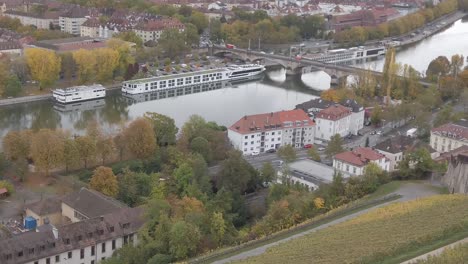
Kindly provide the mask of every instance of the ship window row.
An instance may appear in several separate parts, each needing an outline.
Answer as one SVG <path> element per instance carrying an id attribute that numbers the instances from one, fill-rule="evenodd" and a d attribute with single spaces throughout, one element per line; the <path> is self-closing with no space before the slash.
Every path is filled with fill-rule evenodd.
<path id="1" fill-rule="evenodd" d="M 165 81 L 159 81 L 159 85 L 161 89 L 166 87 L 166 81 L 168 87 L 174 87 L 177 80 L 177 85 L 189 84 L 196 83 L 200 83 L 203 79 L 203 83 L 204 82 L 212 80 L 221 80 L 222 78 L 222 73 L 219 73 L 215 74 L 208 74 L 200 76 L 181 78 Z M 158 81 L 157 81 L 149 83 L 145 83 L 145 85 L 146 91 L 149 86 L 152 90 L 158 88 Z M 137 85 L 135 85 L 127 84 L 127 87 L 132 88 L 137 88 Z"/>

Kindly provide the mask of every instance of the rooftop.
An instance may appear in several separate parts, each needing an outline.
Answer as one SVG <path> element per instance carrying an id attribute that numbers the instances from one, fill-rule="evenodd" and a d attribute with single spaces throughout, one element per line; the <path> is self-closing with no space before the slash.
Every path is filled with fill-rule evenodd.
<path id="1" fill-rule="evenodd" d="M 62 202 L 66 204 L 82 214 L 89 218 L 93 218 L 101 215 L 110 213 L 118 209 L 127 207 L 126 205 L 118 201 L 111 197 L 106 196 L 98 192 L 86 188 L 82 188 L 78 191 L 70 194 L 62 198 Z"/>
<path id="2" fill-rule="evenodd" d="M 454 138 L 460 140 L 468 140 L 468 121 L 466 120 L 460 120 L 460 121 L 453 123 L 449 123 L 436 128 L 434 128 L 430 131 L 433 133 L 441 136 Z"/>
<path id="3" fill-rule="evenodd" d="M 369 162 L 376 161 L 380 159 L 385 158 L 385 156 L 370 148 L 365 148 L 359 147 L 354 150 L 350 151 L 343 152 L 335 155 L 334 159 L 342 161 L 359 167 L 366 166 Z"/>
<path id="4" fill-rule="evenodd" d="M 300 174 L 305 174 L 311 177 L 315 180 L 325 183 L 329 183 L 333 181 L 333 177 L 335 172 L 333 168 L 324 164 L 315 161 L 309 160 L 302 160 L 294 162 L 289 164 L 290 171 L 297 172 Z M 307 181 L 307 177 L 303 179 Z M 350 175 L 345 175 L 348 176 Z"/>
<path id="5" fill-rule="evenodd" d="M 45 215 L 56 213 L 61 211 L 61 200 L 57 198 L 47 198 L 36 202 L 25 205 L 25 209 L 29 209 L 35 213 L 42 216 Z"/>
<path id="6" fill-rule="evenodd" d="M 281 129 L 284 127 L 301 127 L 315 125 L 308 115 L 301 109 L 295 109 L 297 110 L 292 110 L 259 114 L 255 115 L 245 116 L 232 125 L 229 129 L 236 132 L 243 134 L 247 134 L 257 132 L 271 130 L 276 130 Z"/>
<path id="7" fill-rule="evenodd" d="M 398 137 L 394 137 L 386 139 L 386 140 L 379 143 L 375 146 L 375 149 L 394 154 L 403 152 L 407 150 L 412 147 L 416 140 L 410 137 L 404 136 L 396 136 Z"/>
<path id="8" fill-rule="evenodd" d="M 348 108 L 338 104 L 334 105 L 320 111 L 317 115 L 317 118 L 332 120 L 336 120 L 341 119 L 350 115 L 351 115 L 351 111 Z"/>

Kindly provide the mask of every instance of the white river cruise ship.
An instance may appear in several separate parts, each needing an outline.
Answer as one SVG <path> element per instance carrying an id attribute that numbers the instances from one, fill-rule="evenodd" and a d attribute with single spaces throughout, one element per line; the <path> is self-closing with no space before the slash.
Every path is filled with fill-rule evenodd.
<path id="1" fill-rule="evenodd" d="M 180 73 L 141 79 L 127 81 L 123 83 L 122 90 L 123 93 L 132 94 L 137 94 L 151 92 L 159 90 L 171 89 L 175 88 L 215 82 L 248 79 L 254 76 L 262 73 L 265 69 L 264 65 L 250 64 L 248 65 L 236 65 L 215 69 L 202 70 L 193 72 Z"/>
<path id="2" fill-rule="evenodd" d="M 386 48 L 382 46 L 383 47 L 355 47 L 347 49 L 342 49 L 330 50 L 325 53 L 312 54 L 304 56 L 304 60 L 305 59 L 327 63 L 337 63 L 368 58 L 371 58 L 381 56 L 386 54 Z"/>
<path id="3" fill-rule="evenodd" d="M 53 90 L 53 96 L 56 101 L 62 103 L 69 103 L 97 99 L 106 97 L 106 88 L 99 84 L 94 84 L 89 86 L 76 86 L 63 89 L 57 89 Z"/>

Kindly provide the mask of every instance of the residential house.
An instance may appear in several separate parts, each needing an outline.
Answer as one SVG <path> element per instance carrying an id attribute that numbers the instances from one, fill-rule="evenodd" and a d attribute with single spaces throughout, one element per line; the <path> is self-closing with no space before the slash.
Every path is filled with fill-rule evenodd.
<path id="1" fill-rule="evenodd" d="M 46 224 L 47 220 L 51 224 L 56 226 L 61 225 L 63 221 L 62 217 L 61 208 L 62 201 L 57 198 L 46 198 L 36 202 L 25 205 L 25 216 L 30 216 L 36 219 L 38 226 Z"/>
<path id="2" fill-rule="evenodd" d="M 370 10 L 361 10 L 348 14 L 334 16 L 331 21 L 331 25 L 332 29 L 338 32 L 349 28 L 358 26 L 367 27 L 372 27 L 386 22 L 398 16 L 399 12 L 395 9 L 391 8 L 377 8 Z"/>
<path id="3" fill-rule="evenodd" d="M 459 120 L 461 121 L 446 124 L 431 130 L 430 141 L 430 146 L 440 153 L 451 151 L 458 148 L 462 146 L 468 145 L 468 120 Z"/>
<path id="4" fill-rule="evenodd" d="M 4 42 L 0 42 L 0 55 L 8 54 L 11 55 L 22 55 L 23 49 L 23 48 L 20 42 L 18 41 L 8 41 Z"/>
<path id="5" fill-rule="evenodd" d="M 333 159 L 333 167 L 338 171 L 345 173 L 359 176 L 364 174 L 366 167 L 372 162 L 378 165 L 381 169 L 385 171 L 389 171 L 390 166 L 390 162 L 388 158 L 384 155 L 376 151 L 371 148 L 364 148 L 360 147 L 350 151 L 346 151 L 335 155 Z"/>
<path id="6" fill-rule="evenodd" d="M 53 12 L 47 11 L 42 14 L 36 14 L 17 11 L 8 10 L 3 13 L 4 16 L 6 16 L 19 19 L 22 25 L 29 25 L 34 26 L 39 29 L 49 29 L 53 28 L 58 27 L 59 23 L 59 12 Z"/>
<path id="7" fill-rule="evenodd" d="M 260 153 L 286 145 L 291 145 L 297 148 L 303 147 L 305 145 L 314 143 L 314 138 L 315 124 L 311 118 L 301 109 L 276 112 L 245 116 L 233 124 L 228 130 L 228 137 L 235 148 L 243 152 L 244 156 L 254 153 Z"/>
<path id="8" fill-rule="evenodd" d="M 60 15 L 59 18 L 59 24 L 61 31 L 62 31 L 75 35 L 80 35 L 81 29 L 81 25 L 88 19 L 90 14 L 90 10 L 89 9 L 78 6 L 74 6 L 66 12 Z"/>
<path id="9" fill-rule="evenodd" d="M 164 18 L 156 20 L 151 20 L 140 24 L 136 26 L 133 30 L 143 41 L 145 43 L 150 41 L 157 42 L 161 36 L 164 31 L 170 29 L 176 29 L 180 32 L 184 32 L 185 26 L 179 20 L 170 18 Z"/>
<path id="10" fill-rule="evenodd" d="M 348 135 L 351 133 L 350 129 L 352 112 L 348 108 L 338 104 L 336 104 L 331 106 L 320 111 L 316 116 L 315 120 L 317 127 L 315 135 L 317 139 L 328 141 L 333 136 L 337 134 L 343 137 Z"/>
<path id="11" fill-rule="evenodd" d="M 105 259 L 111 257 L 114 252 L 126 244 L 134 244 L 138 243 L 137 232 L 144 223 L 143 212 L 142 208 L 123 208 L 108 214 L 102 214 L 96 217 L 73 223 L 66 225 L 56 227 L 50 224 L 41 225 L 35 230 L 26 232 L 4 239 L 0 240 L 0 263 L 5 264 L 48 264 L 55 263 L 78 264 L 84 263 L 89 264 L 96 264 Z"/>

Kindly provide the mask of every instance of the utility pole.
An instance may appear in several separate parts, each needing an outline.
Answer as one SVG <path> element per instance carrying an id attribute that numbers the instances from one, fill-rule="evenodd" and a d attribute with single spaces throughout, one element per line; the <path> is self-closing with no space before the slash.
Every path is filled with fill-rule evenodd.
<path id="1" fill-rule="evenodd" d="M 261 51 L 260 40 L 260 36 L 258 39 L 258 47 L 259 51 Z"/>
<path id="2" fill-rule="evenodd" d="M 248 49 L 250 52 L 251 47 L 250 49 L 251 45 L 250 47 L 251 41 L 251 39 L 249 39 L 248 44 Z"/>

